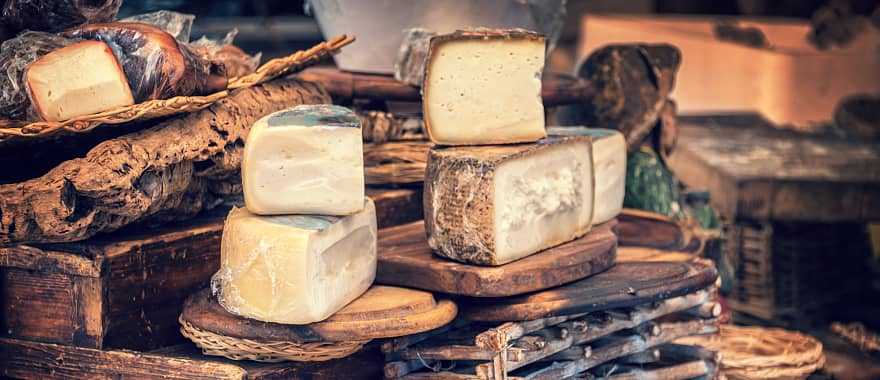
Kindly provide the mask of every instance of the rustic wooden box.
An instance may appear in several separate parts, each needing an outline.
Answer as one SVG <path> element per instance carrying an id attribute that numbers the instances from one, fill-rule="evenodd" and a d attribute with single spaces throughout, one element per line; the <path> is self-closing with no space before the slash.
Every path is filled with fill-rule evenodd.
<path id="1" fill-rule="evenodd" d="M 207 285 L 212 274 L 218 269 L 220 241 L 225 213 L 219 211 L 203 218 L 154 230 L 127 230 L 77 243 L 10 247 L 0 248 L 0 336 L 43 342 L 101 349 L 121 348 L 143 350 L 166 346 L 183 341 L 177 321 L 184 299 L 195 291 Z M 421 218 L 421 189 L 368 189 L 368 195 L 375 200 L 380 227 L 403 223 Z"/>

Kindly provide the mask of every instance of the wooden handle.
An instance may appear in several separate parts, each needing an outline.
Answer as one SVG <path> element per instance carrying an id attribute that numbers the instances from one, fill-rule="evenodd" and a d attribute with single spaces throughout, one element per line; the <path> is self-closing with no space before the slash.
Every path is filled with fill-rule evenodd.
<path id="1" fill-rule="evenodd" d="M 369 74 L 351 73 L 328 67 L 312 67 L 299 74 L 299 78 L 320 83 L 338 101 L 347 101 L 355 98 L 375 100 L 400 101 L 408 101 L 417 102 L 421 101 L 421 94 L 420 89 L 395 80 L 392 76 Z M 543 77 L 542 96 L 545 106 L 553 106 L 567 104 L 578 104 L 589 100 L 596 92 L 594 87 L 586 80 L 567 75 L 550 73 Z"/>

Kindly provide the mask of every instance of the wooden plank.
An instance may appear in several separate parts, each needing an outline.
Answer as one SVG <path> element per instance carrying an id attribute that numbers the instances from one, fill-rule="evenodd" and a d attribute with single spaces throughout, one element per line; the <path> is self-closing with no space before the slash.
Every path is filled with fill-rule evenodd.
<path id="1" fill-rule="evenodd" d="M 190 379 L 245 379 L 246 371 L 234 365 L 140 353 L 131 351 L 108 351 L 4 338 L 0 338 L 0 368 L 2 375 L 17 378 L 68 379 L 130 379 L 151 379 L 156 378 L 185 380 Z"/>
<path id="2" fill-rule="evenodd" d="M 24 336 L 34 340 L 48 342 L 71 342 L 78 327 L 75 323 L 76 308 L 73 287 L 74 277 L 63 274 L 38 272 L 16 268 L 0 268 L 0 284 L 2 284 L 2 312 L 0 312 L 0 331 L 6 336 Z"/>
<path id="3" fill-rule="evenodd" d="M 427 243 L 423 222 L 417 222 L 379 231 L 378 254 L 379 264 L 376 283 L 402 286 L 475 297 L 502 297 L 526 293 L 553 287 L 589 276 L 607 269 L 614 263 L 616 248 L 616 238 L 611 230 L 614 221 L 596 227 L 585 237 L 502 266 L 490 267 L 463 264 L 442 258 L 433 254 Z"/>
<path id="4" fill-rule="evenodd" d="M 699 248 L 699 241 L 693 232 L 682 225 L 663 215 L 636 209 L 624 209 L 617 218 L 618 223 L 614 230 L 618 237 L 618 246 L 639 247 L 648 247 L 662 250 L 690 252 Z"/>
<path id="5" fill-rule="evenodd" d="M 632 306 L 654 302 L 694 292 L 712 285 L 719 275 L 713 264 L 705 260 L 696 260 L 691 262 L 628 262 L 618 264 L 609 270 L 582 280 L 555 288 L 525 295 L 503 298 L 459 298 L 462 318 L 478 321 L 518 321 L 538 319 L 552 316 L 587 312 Z"/>
<path id="6" fill-rule="evenodd" d="M 714 122 L 682 122 L 678 147 L 669 159 L 669 165 L 678 177 L 691 188 L 706 189 L 711 193 L 711 203 L 728 219 L 846 222 L 880 220 L 880 143 L 848 140 L 825 136 L 812 136 L 754 126 L 737 126 Z"/>
<path id="7" fill-rule="evenodd" d="M 422 219 L 423 215 L 422 188 L 419 186 L 404 188 L 384 188 L 368 186 L 366 189 L 366 195 L 374 201 L 376 208 L 378 228 L 383 228 L 395 226 L 408 223 Z"/>
<path id="8" fill-rule="evenodd" d="M 210 293 L 209 289 L 205 289 L 191 296 L 184 306 L 181 318 L 195 327 L 225 336 L 260 341 L 275 341 L 304 342 L 366 340 L 401 336 L 418 333 L 441 327 L 452 321 L 457 313 L 456 305 L 448 300 L 436 301 L 430 293 L 409 289 L 378 285 L 374 285 L 363 295 L 326 320 L 308 325 L 291 325 L 258 321 L 233 315 L 224 309 Z"/>

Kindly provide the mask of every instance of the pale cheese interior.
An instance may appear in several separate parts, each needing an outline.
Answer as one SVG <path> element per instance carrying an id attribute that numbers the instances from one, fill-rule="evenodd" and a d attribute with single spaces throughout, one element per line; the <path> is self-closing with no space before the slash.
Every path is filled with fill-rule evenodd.
<path id="1" fill-rule="evenodd" d="M 132 105 L 134 101 L 127 80 L 110 48 L 104 42 L 84 41 L 54 51 L 44 56 L 29 66 L 27 73 L 27 80 L 32 100 L 41 118 L 48 121 L 61 121 L 80 116 L 88 115 L 124 106 Z"/>
<path id="2" fill-rule="evenodd" d="M 359 128 L 324 126 L 268 126 L 263 122 L 255 126 L 250 133 L 246 144 L 242 170 L 245 200 L 248 210 L 261 215 L 288 214 L 308 214 L 347 215 L 361 210 L 364 194 L 364 178 L 362 136 Z"/>
<path id="3" fill-rule="evenodd" d="M 496 170 L 494 180 L 495 253 L 499 264 L 506 263 L 571 240 L 582 235 L 590 229 L 593 204 L 592 179 L 593 175 L 589 141 L 576 141 L 548 147 L 528 156 L 504 162 Z"/>
<path id="4" fill-rule="evenodd" d="M 364 293 L 374 281 L 376 268 L 376 219 L 374 204 L 367 199 L 361 212 L 345 217 L 308 216 L 304 215 L 278 216 L 261 216 L 252 214 L 244 209 L 234 209 L 227 219 L 223 235 L 221 251 L 221 268 L 215 276 L 214 283 L 221 304 L 232 313 L 261 321 L 294 324 L 308 324 L 324 320 Z"/>
<path id="5" fill-rule="evenodd" d="M 436 143 L 451 145 L 481 144 L 535 141 L 545 136 L 544 125 L 544 112 L 541 94 L 541 74 L 543 69 L 545 49 L 543 42 L 529 39 L 516 39 L 502 40 L 483 39 L 444 42 L 434 51 L 429 62 L 428 79 L 424 89 L 424 107 L 431 139 Z"/>

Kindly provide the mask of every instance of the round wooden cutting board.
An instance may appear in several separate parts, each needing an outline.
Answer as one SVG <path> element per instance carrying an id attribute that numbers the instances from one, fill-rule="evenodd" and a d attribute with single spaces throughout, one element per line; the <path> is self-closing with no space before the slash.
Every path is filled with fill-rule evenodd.
<path id="1" fill-rule="evenodd" d="M 397 287 L 374 285 L 368 291 L 325 321 L 306 325 L 291 325 L 258 321 L 234 315 L 225 310 L 210 293 L 209 289 L 205 289 L 191 296 L 185 303 L 181 319 L 201 329 L 225 336 L 262 341 L 285 341 L 302 343 L 311 342 L 339 342 L 394 337 L 408 335 L 426 331 L 441 327 L 454 319 L 457 313 L 457 306 L 450 300 L 436 300 L 432 294 L 427 292 Z"/>
<path id="2" fill-rule="evenodd" d="M 463 316 L 469 320 L 497 322 L 531 320 L 553 316 L 582 313 L 639 305 L 683 295 L 708 287 L 716 281 L 718 274 L 713 265 L 702 259 L 689 262 L 632 262 L 620 263 L 604 272 L 577 282 L 551 289 L 520 296 L 501 298 L 470 298 L 458 300 Z"/>

